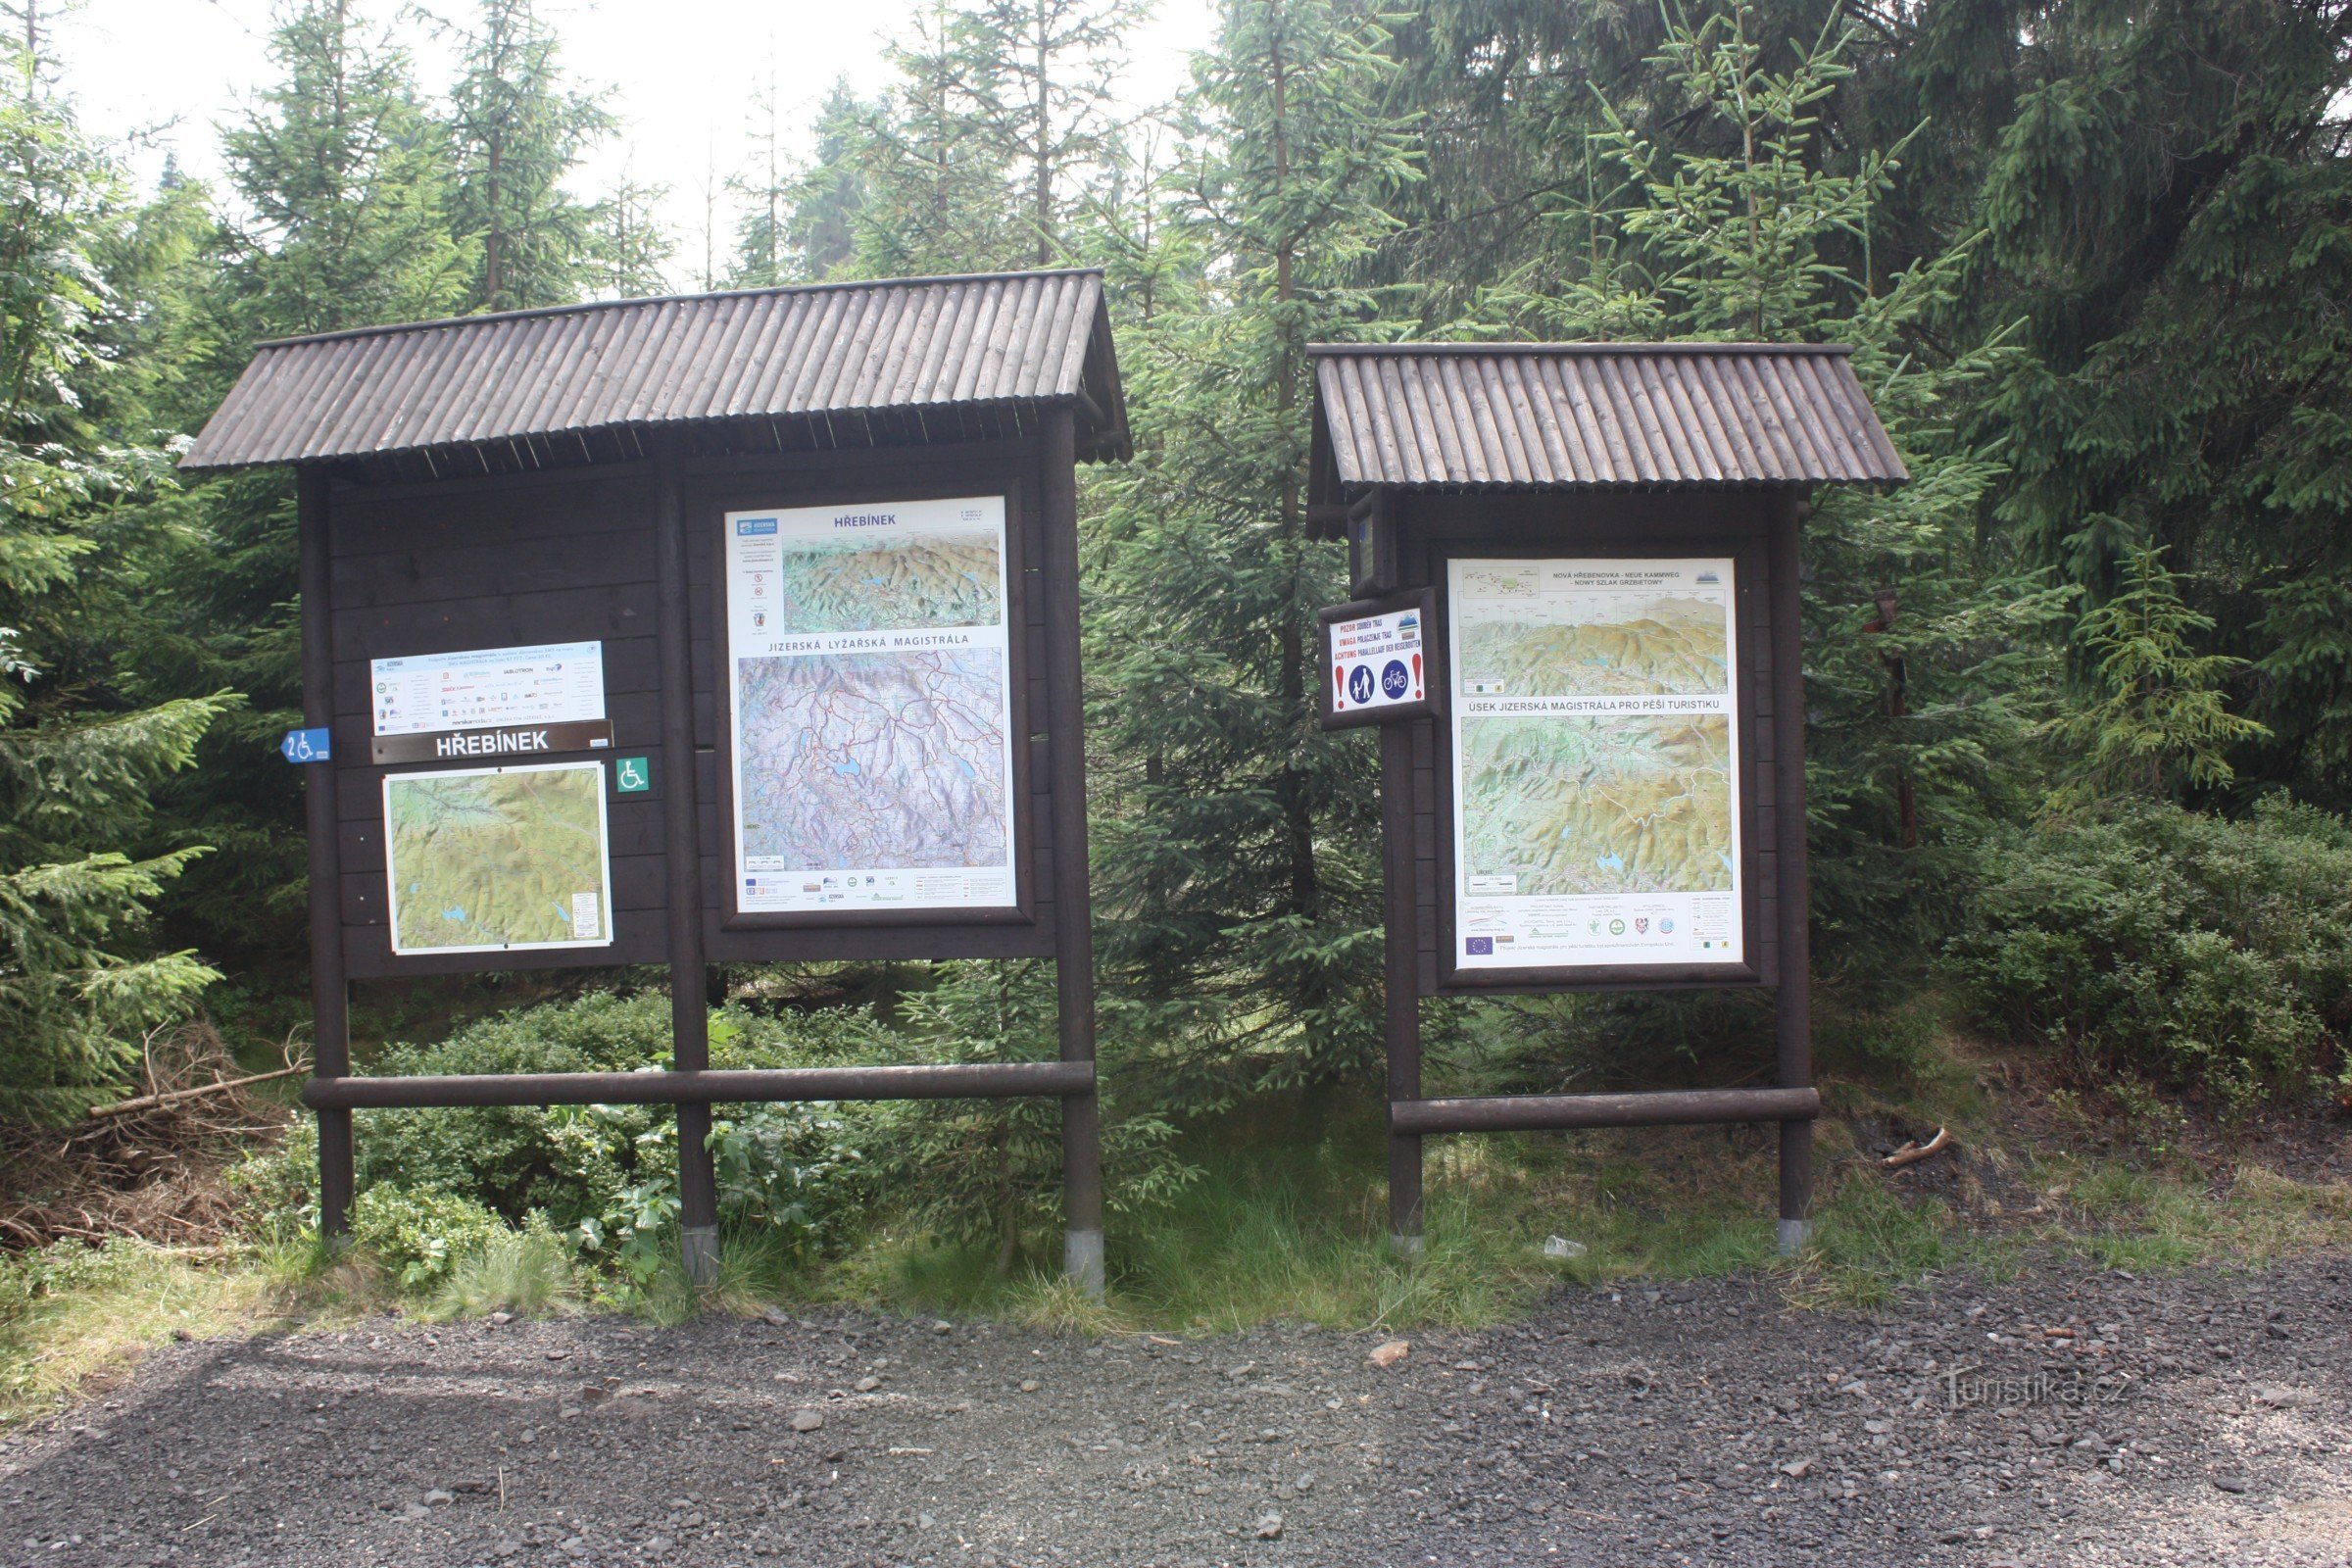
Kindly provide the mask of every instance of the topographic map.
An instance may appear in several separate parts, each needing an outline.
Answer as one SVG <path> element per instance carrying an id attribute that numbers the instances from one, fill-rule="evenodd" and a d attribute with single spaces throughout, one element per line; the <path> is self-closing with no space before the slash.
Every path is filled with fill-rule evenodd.
<path id="1" fill-rule="evenodd" d="M 1452 563 L 1460 892 L 1479 905 L 1477 934 L 1508 935 L 1514 954 L 1531 952 L 1529 921 L 1491 901 L 1717 895 L 1737 892 L 1736 719 L 1732 707 L 1734 563 L 1721 559 L 1588 559 Z M 1702 922 L 1731 915 L 1705 901 L 1598 910 L 1578 923 L 1589 935 L 1620 917 L 1636 936 L 1668 935 L 1687 942 Z M 1714 954 L 1718 930 L 1709 922 L 1703 952 Z"/>
<path id="2" fill-rule="evenodd" d="M 1501 613 L 1465 618 L 1460 647 L 1462 689 L 1473 693 L 1582 696 L 1721 694 L 1730 688 L 1723 604 L 1677 596 L 1622 607 L 1566 605 L 1552 616 L 1536 619 Z M 1608 618 L 1587 618 L 1596 611 Z"/>
<path id="3" fill-rule="evenodd" d="M 885 539 L 852 537 L 802 543 L 783 553 L 777 566 L 776 604 L 779 626 L 797 633 L 989 625 L 1001 622 L 999 547 L 993 532 L 902 533 Z"/>
<path id="4" fill-rule="evenodd" d="M 741 795 L 737 808 L 746 864 L 805 868 L 911 869 L 1001 865 L 1006 861 L 1005 656 L 996 649 L 742 660 L 737 675 Z"/>
<path id="5" fill-rule="evenodd" d="M 394 952 L 405 953 L 603 943 L 612 941 L 602 767 L 594 762 L 386 776 L 384 793 Z"/>
<path id="6" fill-rule="evenodd" d="M 1471 877 L 1511 876 L 1516 896 L 1729 891 L 1733 886 L 1730 730 L 1724 714 L 1485 717 L 1463 725 L 1464 869 Z"/>

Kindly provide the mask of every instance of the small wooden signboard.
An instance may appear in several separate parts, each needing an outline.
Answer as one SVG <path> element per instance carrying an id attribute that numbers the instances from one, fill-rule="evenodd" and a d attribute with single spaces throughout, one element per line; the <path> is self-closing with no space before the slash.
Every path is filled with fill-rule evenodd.
<path id="1" fill-rule="evenodd" d="M 1906 476 L 1840 349 L 1797 345 L 1501 345 L 1318 346 L 1308 514 L 1322 535 L 1349 540 L 1356 591 L 1415 597 L 1430 672 L 1427 707 L 1364 705 L 1324 718 L 1381 724 L 1392 1232 L 1400 1249 L 1419 1246 L 1422 1137 L 1437 1133 L 1746 1120 L 1780 1123 L 1783 1245 L 1802 1241 L 1810 1196 L 1810 1046 L 1798 533 L 1817 482 L 1900 483 Z M 1427 1099 L 1421 1083 L 1419 998 L 1745 985 L 1777 988 L 1778 1085 L 1643 1094 Z"/>

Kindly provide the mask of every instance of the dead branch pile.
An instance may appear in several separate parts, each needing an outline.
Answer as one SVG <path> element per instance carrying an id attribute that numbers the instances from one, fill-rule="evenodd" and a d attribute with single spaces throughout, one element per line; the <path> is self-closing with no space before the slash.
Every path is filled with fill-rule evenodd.
<path id="1" fill-rule="evenodd" d="M 0 1123 L 0 1250 L 33 1249 L 64 1238 L 134 1237 L 169 1246 L 211 1246 L 222 1240 L 232 1226 L 235 1208 L 222 1174 L 235 1160 L 281 1136 L 289 1114 L 286 1106 L 256 1094 L 257 1086 L 308 1070 L 289 1042 L 284 1069 L 257 1075 L 242 1070 L 211 1024 L 202 1020 L 149 1035 L 144 1044 L 140 1092 L 93 1109 L 75 1125 L 61 1128 Z"/>

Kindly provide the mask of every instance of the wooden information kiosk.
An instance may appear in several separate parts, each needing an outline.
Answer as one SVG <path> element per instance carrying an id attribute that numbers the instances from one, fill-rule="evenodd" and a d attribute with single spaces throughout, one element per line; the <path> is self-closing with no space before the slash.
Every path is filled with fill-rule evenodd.
<path id="1" fill-rule="evenodd" d="M 707 1140 L 713 1102 L 1048 1095 L 1063 1104 L 1067 1270 L 1099 1292 L 1102 1263 L 1079 627 L 1075 464 L 1127 454 L 1124 403 L 1098 272 L 1044 272 L 803 287 L 621 302 L 374 328 L 264 344 L 181 465 L 191 472 L 280 464 L 297 469 L 305 716 L 284 750 L 306 772 L 317 1065 L 304 1098 L 320 1115 L 322 1224 L 341 1232 L 352 1196 L 353 1108 L 601 1102 L 678 1104 L 685 1257 L 699 1279 L 715 1265 L 715 1196 Z M 728 1071 L 710 1067 L 706 969 L 711 962 L 1051 956 L 1058 976 L 1058 1061 Z M 369 1078 L 350 1071 L 348 982 L 481 970 L 659 963 L 668 967 L 675 1042 L 669 1073 Z"/>
<path id="2" fill-rule="evenodd" d="M 1392 1240 L 1408 1253 L 1420 1246 L 1422 1138 L 1444 1133 L 1746 1121 L 1779 1123 L 1781 1246 L 1793 1250 L 1806 1238 L 1816 1094 L 1811 1082 L 1799 531 L 1817 483 L 1899 484 L 1908 477 L 1839 347 L 1729 344 L 1317 346 L 1309 515 L 1322 535 L 1349 541 L 1354 602 L 1326 612 L 1325 722 L 1381 725 Z M 1771 1087 L 1629 1094 L 1423 1098 L 1420 998 L 1712 986 L 1777 987 L 1777 1083 Z"/>

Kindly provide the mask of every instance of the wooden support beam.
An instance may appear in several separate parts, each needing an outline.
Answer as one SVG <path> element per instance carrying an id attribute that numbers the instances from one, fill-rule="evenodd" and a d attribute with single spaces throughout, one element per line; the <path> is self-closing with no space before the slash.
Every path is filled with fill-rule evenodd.
<path id="1" fill-rule="evenodd" d="M 336 763 L 330 760 L 303 765 L 308 858 L 308 909 L 314 1019 L 314 1072 L 330 1077 L 349 1072 L 349 988 L 341 933 L 341 876 Z M 322 467 L 312 466 L 297 469 L 298 580 L 304 726 L 333 727 L 334 659 L 331 632 L 330 475 Z M 347 1110 L 322 1109 L 318 1117 L 320 1231 L 328 1239 L 347 1235 L 355 1182 L 352 1120 Z"/>
<path id="2" fill-rule="evenodd" d="M 1392 1135 L 1405 1135 L 1703 1124 L 1751 1121 L 1807 1124 L 1821 1113 L 1819 1095 L 1814 1089 L 1757 1088 L 1749 1089 L 1662 1091 L 1642 1093 L 1451 1098 L 1394 1102 L 1390 1108 Z"/>
<path id="3" fill-rule="evenodd" d="M 354 1107 L 406 1108 L 570 1103 L 675 1104 L 707 1110 L 711 1103 L 1028 1097 L 1092 1097 L 1096 1080 L 1092 1063 L 1055 1061 L 775 1069 L 675 1069 L 660 1072 L 583 1072 L 313 1078 L 303 1089 L 304 1103 L 345 1111 Z"/>

